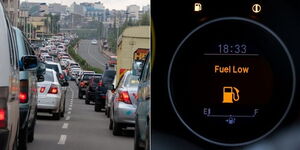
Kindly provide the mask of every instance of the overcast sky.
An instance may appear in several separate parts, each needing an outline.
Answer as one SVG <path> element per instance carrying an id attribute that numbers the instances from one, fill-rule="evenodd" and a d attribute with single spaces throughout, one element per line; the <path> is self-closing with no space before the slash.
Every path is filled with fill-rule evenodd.
<path id="1" fill-rule="evenodd" d="M 104 4 L 105 8 L 111 9 L 122 10 L 126 10 L 126 6 L 130 5 L 135 4 L 140 6 L 140 8 L 149 4 L 150 4 L 150 0 L 27 0 L 27 2 L 38 2 L 55 3 L 61 3 L 61 4 L 70 6 L 74 1 L 78 4 L 84 2 L 88 2 L 92 3 L 100 1 Z M 23 2 L 26 0 L 21 0 L 19 1 Z"/>

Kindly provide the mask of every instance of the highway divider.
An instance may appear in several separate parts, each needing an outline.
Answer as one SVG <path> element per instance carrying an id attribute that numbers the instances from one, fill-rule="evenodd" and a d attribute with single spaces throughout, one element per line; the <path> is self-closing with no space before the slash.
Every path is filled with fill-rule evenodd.
<path id="1" fill-rule="evenodd" d="M 84 70 L 95 71 L 97 73 L 104 73 L 102 72 L 104 71 L 99 68 L 97 68 L 88 64 L 85 59 L 84 59 L 79 55 L 75 52 L 75 46 L 76 48 L 78 44 L 80 40 L 81 39 L 77 39 L 73 40 L 68 48 L 68 52 L 73 59 L 78 63 L 79 63 L 82 69 Z"/>

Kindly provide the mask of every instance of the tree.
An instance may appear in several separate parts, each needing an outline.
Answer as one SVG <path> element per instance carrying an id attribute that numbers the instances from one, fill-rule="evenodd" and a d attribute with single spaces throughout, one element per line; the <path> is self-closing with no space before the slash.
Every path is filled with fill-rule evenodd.
<path id="1" fill-rule="evenodd" d="M 145 12 L 147 13 L 142 14 L 142 16 L 140 20 L 139 21 L 139 25 L 150 25 L 150 21 L 149 12 Z"/>

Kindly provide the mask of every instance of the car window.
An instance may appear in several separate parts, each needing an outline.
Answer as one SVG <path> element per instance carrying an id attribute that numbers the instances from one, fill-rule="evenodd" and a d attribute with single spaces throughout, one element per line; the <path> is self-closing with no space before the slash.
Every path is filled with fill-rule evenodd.
<path id="1" fill-rule="evenodd" d="M 125 81 L 124 86 L 129 87 L 131 87 L 138 86 L 139 82 L 138 80 L 139 76 L 129 75 L 128 75 Z"/>
<path id="2" fill-rule="evenodd" d="M 59 72 L 59 69 L 57 65 L 51 64 L 46 64 L 46 68 L 52 69 L 56 71 L 57 72 Z"/>
<path id="3" fill-rule="evenodd" d="M 47 81 L 54 82 L 54 78 L 53 73 L 52 71 L 46 71 L 45 76 L 44 74 L 45 81 Z"/>
<path id="4" fill-rule="evenodd" d="M 103 76 L 103 81 L 106 82 L 112 82 L 114 79 L 116 72 L 117 71 L 111 70 L 110 71 L 106 71 Z"/>

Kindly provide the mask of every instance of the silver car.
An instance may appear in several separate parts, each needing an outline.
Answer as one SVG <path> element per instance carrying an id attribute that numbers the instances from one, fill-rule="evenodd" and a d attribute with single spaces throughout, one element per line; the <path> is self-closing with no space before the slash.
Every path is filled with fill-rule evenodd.
<path id="1" fill-rule="evenodd" d="M 136 102 L 137 97 L 137 93 L 139 81 L 138 80 L 139 76 L 136 76 L 132 75 L 132 71 L 127 71 L 123 77 L 119 82 L 114 93 L 115 93 L 114 100 L 112 100 L 112 104 L 110 114 L 110 123 L 109 128 L 113 130 L 113 135 L 120 135 L 122 131 L 122 129 L 124 129 L 127 127 L 134 127 L 135 123 L 135 118 L 136 108 L 137 100 Z"/>

